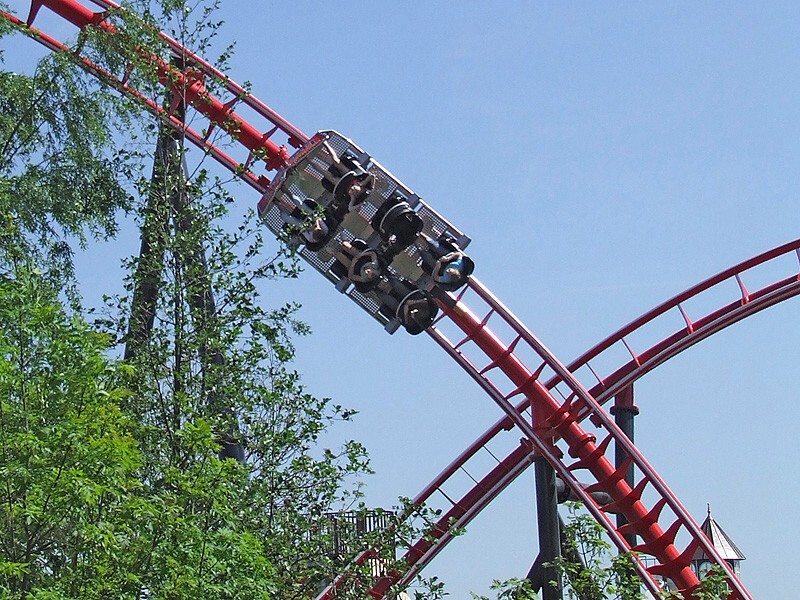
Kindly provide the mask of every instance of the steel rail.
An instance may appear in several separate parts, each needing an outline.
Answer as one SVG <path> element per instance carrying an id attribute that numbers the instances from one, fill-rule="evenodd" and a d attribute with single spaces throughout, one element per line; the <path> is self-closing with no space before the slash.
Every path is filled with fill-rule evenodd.
<path id="1" fill-rule="evenodd" d="M 800 294 L 800 264 L 796 268 L 793 274 L 753 290 L 746 288 L 746 272 L 762 265 L 789 257 L 800 263 L 800 240 L 795 240 L 746 260 L 707 279 L 662 303 L 612 334 L 567 365 L 567 369 L 573 374 L 631 335 L 645 329 L 665 313 L 678 310 L 688 301 L 710 290 L 733 280 L 741 291 L 741 297 L 698 318 L 645 350 L 604 377 L 600 375 L 597 368 L 588 369 L 597 382 L 589 391 L 600 403 L 606 403 L 623 389 L 668 360 L 710 336 L 746 318 Z M 513 421 L 508 415 L 498 421 L 455 459 L 413 500 L 416 505 L 425 504 L 461 470 L 466 470 L 472 458 L 513 427 Z M 400 584 L 407 584 L 455 536 L 446 526 L 451 515 L 448 511 L 424 537 L 424 543 L 436 548 L 423 556 L 416 556 L 410 551 L 406 556 L 408 569 L 399 580 Z M 459 500 L 450 502 L 471 517 L 477 515 L 501 490 L 493 488 L 490 496 L 481 480 Z M 499 463 L 506 472 L 513 475 L 498 481 L 498 485 L 509 486 L 531 463 L 531 457 L 516 448 Z M 514 408 L 518 413 L 530 410 L 530 400 L 526 398 Z M 545 385 L 552 391 L 562 380 L 557 376 L 549 379 Z M 470 523 L 465 516 L 458 519 L 457 525 L 459 529 Z M 583 411 L 578 414 L 579 421 L 590 415 Z"/>
<path id="2" fill-rule="evenodd" d="M 232 80 L 228 76 L 200 57 L 183 46 L 163 32 L 158 30 L 158 34 L 175 54 L 184 58 L 194 67 L 198 68 L 204 73 L 224 85 L 228 92 L 289 135 L 287 142 L 294 148 L 299 148 L 304 143 L 308 141 L 309 137 L 260 100 L 250 92 Z M 122 10 L 121 6 L 117 3 L 105 0 L 89 0 L 94 4 L 106 10 Z"/>
<path id="3" fill-rule="evenodd" d="M 607 529 L 614 544 L 622 551 L 635 550 L 654 557 L 658 565 L 647 568 L 638 562 L 637 569 L 646 586 L 654 593 L 660 588 L 653 575 L 666 576 L 681 589 L 690 592 L 699 582 L 690 567 L 691 557 L 697 548 L 702 548 L 722 569 L 726 566 L 689 514 L 655 471 L 594 399 L 572 375 L 511 312 L 475 279 L 470 286 L 486 304 L 485 316 L 481 319 L 460 302 L 444 314 L 467 336 L 454 344 L 436 329 L 433 334 L 437 341 L 497 403 L 519 429 L 556 470 L 566 483 L 576 491 L 595 518 Z M 637 467 L 641 480 L 632 490 L 623 479 L 622 471 L 615 468 L 605 454 L 612 440 L 625 449 L 630 461 Z M 614 510 L 625 515 L 630 524 L 618 530 L 601 507 L 593 501 L 590 491 L 605 490 L 613 499 Z M 555 372 L 569 388 L 569 394 L 563 403 L 557 400 L 539 379 L 546 368 Z M 488 320 L 496 314 L 512 329 L 515 336 L 510 343 L 502 341 L 489 329 Z M 579 408 L 590 410 L 597 429 L 604 437 L 598 445 L 596 436 L 580 428 L 576 418 Z M 542 362 L 535 370 L 528 369 L 519 357 L 519 344 L 525 344 L 536 353 Z M 532 420 L 510 403 L 518 395 L 529 397 L 533 408 Z M 727 568 L 733 598 L 748 598 L 747 592 Z M 584 489 L 571 473 L 578 470 L 587 471 L 596 480 L 591 487 Z M 477 364 L 461 350 L 468 341 L 477 347 L 484 361 Z M 682 529 L 691 537 L 691 544 L 682 552 L 674 545 L 675 536 Z M 658 502 L 651 509 L 643 504 L 642 492 L 648 485 L 658 496 Z M 667 507 L 675 518 L 666 530 L 661 528 L 657 517 Z M 498 371 L 507 377 L 514 387 L 509 393 L 502 390 L 503 383 L 489 375 Z M 631 549 L 623 536 L 631 531 L 642 537 L 643 543 Z M 567 462 L 554 442 L 558 436 L 565 442 L 573 462 Z"/>
<path id="4" fill-rule="evenodd" d="M 17 28 L 52 51 L 66 53 L 85 69 L 109 86 L 133 99 L 168 125 L 186 136 L 189 140 L 262 194 L 271 181 L 265 173 L 254 173 L 254 166 L 262 161 L 267 172 L 280 169 L 290 156 L 286 145 L 298 148 L 309 139 L 305 134 L 224 74 L 165 34 L 154 30 L 172 55 L 181 59 L 183 63 L 180 67 L 144 48 L 137 48 L 132 55 L 120 54 L 127 62 L 125 73 L 116 74 L 60 41 L 32 26 L 42 7 L 48 8 L 82 31 L 92 27 L 113 35 L 122 33 L 111 21 L 116 11 L 123 10 L 116 3 L 97 0 L 90 1 L 103 10 L 97 12 L 75 0 L 33 0 L 26 22 L 7 12 L 0 14 Z M 143 63 L 152 68 L 160 86 L 168 90 L 171 97 L 168 108 L 162 107 L 160 99 L 148 96 L 146 92 L 132 86 L 130 82 L 136 63 Z M 198 132 L 174 115 L 177 106 L 184 103 L 209 122 Z M 211 139 L 218 131 L 227 136 L 226 141 L 247 151 L 246 160 L 236 160 Z M 263 131 L 233 110 L 242 103 L 269 122 L 270 127 Z M 220 98 L 209 91 L 207 84 L 219 84 L 228 97 Z M 278 132 L 285 137 L 281 146 L 272 139 Z"/>
<path id="5" fill-rule="evenodd" d="M 0 13 L 0 15 L 17 27 L 24 33 L 44 46 L 54 52 L 61 52 L 71 56 L 81 67 L 108 86 L 129 97 L 172 129 L 178 132 L 241 179 L 261 194 L 270 181 L 262 176 L 257 176 L 249 169 L 244 168 L 243 164 L 233 158 L 203 135 L 176 117 L 156 101 L 129 85 L 123 78 L 117 77 L 87 58 L 77 53 L 56 39 L 26 24 L 10 13 Z"/>
<path id="6" fill-rule="evenodd" d="M 627 386 L 666 361 L 710 336 L 748 317 L 800 294 L 800 266 L 790 275 L 753 290 L 746 288 L 746 273 L 765 264 L 789 257 L 800 261 L 800 240 L 795 240 L 758 255 L 731 267 L 689 288 L 652 309 L 601 341 L 566 367 L 573 374 L 631 335 L 645 329 L 665 313 L 677 310 L 688 301 L 714 288 L 734 280 L 742 294 L 740 298 L 707 313 L 648 348 L 605 376 L 601 376 L 597 368 L 588 369 L 598 381 L 589 391 L 601 403 L 605 403 Z M 412 545 L 405 557 L 408 568 L 398 579 L 400 585 L 408 584 L 454 536 L 448 522 L 458 529 L 463 528 L 503 489 L 514 481 L 531 463 L 531 456 L 517 447 L 460 499 L 455 501 L 442 491 L 450 480 L 460 471 L 468 472 L 469 461 L 503 433 L 514 427 L 510 417 L 506 416 L 498 421 L 455 459 L 413 499 L 413 506 L 425 505 L 439 491 L 453 505 L 422 539 Z M 529 398 L 525 398 L 514 410 L 522 413 L 530 408 Z M 562 379 L 554 376 L 545 384 L 548 389 L 554 389 Z M 454 521 L 453 511 L 464 513 Z M 491 487 L 486 485 L 485 479 L 495 482 Z M 427 547 L 424 553 L 419 552 L 420 545 Z M 589 413 L 580 413 L 579 418 L 584 419 Z M 681 319 L 685 318 L 685 311 L 681 311 Z"/>

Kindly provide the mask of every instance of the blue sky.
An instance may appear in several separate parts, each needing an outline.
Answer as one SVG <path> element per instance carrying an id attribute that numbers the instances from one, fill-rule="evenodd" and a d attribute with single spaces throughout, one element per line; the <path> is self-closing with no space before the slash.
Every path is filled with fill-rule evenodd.
<path id="1" fill-rule="evenodd" d="M 735 263 L 799 236 L 795 216 L 800 158 L 800 5 L 793 3 L 662 3 L 428 2 L 254 2 L 223 0 L 223 40 L 237 40 L 230 76 L 252 82 L 253 93 L 304 131 L 335 128 L 354 140 L 473 239 L 469 251 L 476 263 L 476 275 L 564 362 L 666 298 Z M 741 575 L 754 598 L 784 598 L 800 529 L 792 511 L 798 494 L 795 379 L 800 307 L 793 300 L 726 330 L 669 362 L 637 383 L 637 445 L 699 522 L 706 516 L 706 504 L 747 557 Z M 312 271 L 265 294 L 265 302 L 298 299 L 315 334 L 299 342 L 298 366 L 311 391 L 361 411 L 353 423 L 333 431 L 331 441 L 352 436 L 368 445 L 377 474 L 366 482 L 369 503 L 392 506 L 399 495 L 413 496 L 499 415 L 498 410 L 426 336 L 389 335 Z M 485 591 L 492 579 L 525 575 L 537 552 L 531 472 L 508 489 L 425 572 L 444 578 L 454 599 Z M 137 233 L 130 228 L 113 248 L 95 250 L 81 259 L 84 272 L 120 273 L 116 256 L 138 251 Z M 243 186 L 233 190 L 239 203 L 254 205 L 258 198 Z M 10 55 L 33 44 L 20 38 L 4 46 Z M 87 279 L 87 296 L 101 289 Z M 348 362 L 341 359 L 343 345 L 352 350 Z M 23 13 L 28 2 L 11 2 Z"/>

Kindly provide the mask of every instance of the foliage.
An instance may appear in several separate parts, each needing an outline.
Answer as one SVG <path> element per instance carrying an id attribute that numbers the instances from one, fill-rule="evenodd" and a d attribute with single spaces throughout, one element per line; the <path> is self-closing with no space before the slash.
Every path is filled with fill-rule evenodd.
<path id="1" fill-rule="evenodd" d="M 626 555 L 617 555 L 609 557 L 611 546 L 604 538 L 604 528 L 589 515 L 578 510 L 578 505 L 571 504 L 569 508 L 570 516 L 562 532 L 565 542 L 565 556 L 558 560 L 556 566 L 565 577 L 567 595 L 578 600 L 636 600 L 644 597 L 630 557 Z"/>
<path id="2" fill-rule="evenodd" d="M 317 448 L 317 442 L 329 423 L 349 417 L 343 409 L 306 393 L 290 364 L 294 354 L 290 336 L 307 331 L 295 318 L 296 307 L 291 305 L 269 310 L 263 308 L 256 283 L 258 277 L 292 272 L 278 257 L 265 264 L 249 265 L 263 255 L 260 231 L 244 227 L 231 234 L 211 224 L 224 209 L 224 198 L 209 194 L 202 204 L 200 189 L 192 188 L 193 202 L 173 218 L 180 220 L 191 213 L 192 229 L 164 239 L 165 260 L 154 327 L 130 361 L 137 371 L 128 383 L 134 392 L 127 405 L 137 424 L 136 436 L 144 456 L 143 482 L 160 495 L 169 494 L 179 508 L 176 519 L 164 521 L 166 529 L 182 524 L 179 514 L 194 533 L 188 543 L 198 552 L 209 536 L 220 531 L 246 531 L 260 542 L 259 555 L 274 567 L 272 579 L 282 598 L 305 598 L 329 572 L 337 570 L 330 555 L 331 540 L 319 522 L 329 513 L 352 505 L 359 493 L 343 483 L 368 469 L 362 446 L 350 441 L 339 451 Z M 221 434 L 230 430 L 245 448 L 246 464 L 218 457 Z M 204 295 L 210 284 L 218 301 L 213 315 L 195 304 L 195 299 Z M 192 248 L 208 247 L 207 275 L 199 262 L 192 262 Z M 172 553 L 167 537 L 156 552 Z M 192 556 L 187 554 L 173 564 L 192 565 Z M 129 302 L 121 300 L 121 317 L 129 313 Z M 221 565 L 231 562 L 218 555 Z"/>
<path id="3" fill-rule="evenodd" d="M 115 382 L 121 373 L 102 355 L 108 340 L 65 314 L 59 303 L 56 291 L 24 265 L 2 275 L 0 282 L 0 478 L 2 485 L 0 512 L 0 593 L 11 594 L 37 590 L 33 597 L 93 598 L 118 591 L 125 583 L 126 571 L 121 569 L 131 548 L 136 545 L 137 534 L 130 521 L 139 485 L 135 475 L 142 460 L 131 434 L 131 420 L 118 408 L 127 392 Z"/>
<path id="4" fill-rule="evenodd" d="M 116 213 L 129 205 L 129 197 L 123 182 L 135 165 L 128 150 L 114 149 L 114 133 L 129 122 L 117 99 L 89 78 L 65 54 L 53 54 L 40 61 L 32 76 L 0 70 L 0 223 L 5 223 L 3 251 L 14 248 L 32 257 L 51 280 L 63 282 L 72 273 L 72 255 L 71 240 L 83 244 L 89 235 L 102 238 L 113 236 L 117 232 Z M 11 31 L 3 19 L 0 23 L 0 35 L 8 35 Z"/>
<path id="5" fill-rule="evenodd" d="M 698 587 L 693 593 L 691 597 L 692 600 L 725 600 L 728 596 L 728 587 L 726 581 L 726 576 L 720 567 L 715 565 L 703 576 Z M 663 595 L 664 600 L 687 600 L 684 595 L 678 592 L 668 592 Z"/>
<path id="6" fill-rule="evenodd" d="M 570 517 L 562 532 L 566 541 L 565 558 L 559 559 L 557 565 L 565 577 L 568 596 L 577 600 L 637 600 L 645 597 L 630 555 L 612 555 L 610 545 L 604 537 L 604 529 L 591 516 L 579 510 L 579 505 L 571 504 L 569 507 Z M 713 570 L 701 580 L 699 588 L 692 595 L 693 600 L 724 600 L 727 596 L 727 588 L 724 576 Z M 683 600 L 681 593 L 666 591 L 662 594 L 664 599 Z"/>
<path id="7" fill-rule="evenodd" d="M 99 92 L 92 78 L 76 70 L 67 54 L 47 58 L 32 76 L 0 73 L 0 140 L 6 145 L 0 157 L 0 267 L 7 273 L 1 287 L 0 445 L 4 483 L 0 553 L 0 591 L 23 598 L 308 598 L 352 556 L 340 551 L 329 526 L 330 513 L 360 506 L 360 477 L 370 470 L 364 447 L 350 440 L 337 450 L 320 446 L 326 427 L 355 413 L 307 393 L 293 367 L 292 336 L 307 334 L 293 304 L 267 309 L 259 293 L 263 281 L 296 275 L 296 265 L 288 252 L 266 250 L 259 226 L 232 227 L 226 215 L 229 192 L 198 163 L 189 180 L 180 167 L 185 157 L 181 137 L 161 132 L 155 176 L 142 179 L 137 149 L 146 142 L 131 139 L 124 152 L 112 150 L 118 135 L 110 125 L 121 111 L 129 132 L 147 136 L 160 130 L 126 103 Z M 119 209 L 130 209 L 151 234 L 152 251 L 129 263 L 128 296 L 110 297 L 103 317 L 94 320 L 100 336 L 61 306 L 60 286 L 70 282 L 71 242 L 115 235 Z M 92 31 L 80 36 L 85 53 L 111 70 L 121 48 L 164 52 L 152 29 L 126 14 L 111 15 L 124 34 L 116 37 Z M 219 25 L 208 17 L 216 3 L 136 3 L 152 19 L 171 23 L 174 31 L 203 48 Z M 154 308 L 136 312 L 141 287 L 155 289 Z M 246 461 L 229 460 L 220 449 L 235 443 L 244 448 Z M 153 72 L 142 70 L 136 83 L 157 87 Z M 130 350 L 126 360 L 111 358 L 125 346 Z M 30 264 L 40 265 L 46 276 L 34 275 Z"/>
<path id="8" fill-rule="evenodd" d="M 537 600 L 538 596 L 532 588 L 530 582 L 525 579 L 518 579 L 515 578 L 503 581 L 495 580 L 489 588 L 495 591 L 497 600 Z M 488 596 L 483 596 L 471 593 L 472 600 L 489 600 Z"/>

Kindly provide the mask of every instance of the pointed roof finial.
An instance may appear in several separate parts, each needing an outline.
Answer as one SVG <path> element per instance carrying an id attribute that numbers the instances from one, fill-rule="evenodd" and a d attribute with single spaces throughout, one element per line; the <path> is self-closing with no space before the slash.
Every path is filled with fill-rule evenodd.
<path id="1" fill-rule="evenodd" d="M 710 504 L 707 505 L 708 516 L 701 526 L 703 533 L 704 533 L 723 559 L 731 561 L 745 560 L 743 553 L 737 548 L 735 544 L 719 525 L 711 516 Z M 693 560 L 704 560 L 708 558 L 702 549 L 698 548 L 693 556 Z"/>

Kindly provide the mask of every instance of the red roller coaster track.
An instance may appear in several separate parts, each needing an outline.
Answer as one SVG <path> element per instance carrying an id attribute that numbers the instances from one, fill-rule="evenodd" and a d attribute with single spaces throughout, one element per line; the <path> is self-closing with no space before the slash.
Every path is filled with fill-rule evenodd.
<path id="1" fill-rule="evenodd" d="M 411 544 L 406 557 L 407 570 L 387 575 L 372 588 L 371 595 L 381 599 L 392 584 L 406 584 L 452 539 L 452 526 L 462 527 L 530 465 L 534 456 L 543 456 L 603 526 L 620 552 L 635 551 L 637 570 L 649 592 L 659 593 L 661 577 L 670 579 L 680 590 L 690 592 L 699 584 L 690 562 L 699 548 L 720 567 L 728 579 L 731 599 L 750 599 L 749 594 L 669 488 L 601 406 L 641 376 L 697 342 L 746 317 L 800 293 L 799 259 L 791 272 L 758 289 L 748 289 L 748 274 L 760 265 L 776 263 L 788 255 L 800 259 L 800 239 L 739 264 L 669 300 L 623 328 L 568 365 L 562 365 L 505 306 L 473 277 L 458 295 L 439 300 L 440 316 L 426 331 L 485 391 L 506 414 L 458 457 L 412 501 L 415 506 L 425 505 L 436 493 L 444 496 L 451 506 L 425 536 Z M 119 5 L 103 0 L 90 0 L 97 10 L 75 0 L 34 0 L 26 21 L 4 12 L 2 17 L 53 51 L 68 53 L 90 73 L 139 103 L 263 194 L 268 190 L 272 179 L 314 142 L 222 73 L 165 35 L 159 34 L 169 51 L 183 60 L 177 63 L 142 49 L 125 58 L 129 68 L 115 74 L 32 26 L 41 8 L 48 8 L 82 30 L 93 26 L 113 35 L 120 32 L 112 22 Z M 499 437 L 522 434 L 523 438 L 505 458 L 495 458 L 494 467 L 478 472 L 473 459 Z M 740 292 L 706 314 L 691 314 L 686 303 L 702 293 L 730 288 L 731 280 Z M 164 109 L 159 93 L 146 93 L 132 84 L 132 72 L 143 63 L 153 70 L 171 100 Z M 639 349 L 633 340 L 666 315 L 674 315 L 681 325 L 662 340 Z M 476 485 L 459 499 L 450 498 L 443 490 L 457 472 L 466 472 Z M 217 137 L 245 150 L 246 159 L 238 160 L 221 150 Z M 347 577 L 343 573 L 318 598 L 333 598 Z M 616 443 L 630 458 L 617 467 L 609 450 Z M 264 124 L 251 123 L 236 111 L 241 104 L 250 108 Z M 184 100 L 194 113 L 181 121 L 173 111 Z M 596 490 L 604 492 L 613 502 L 600 507 L 594 499 Z M 624 477 L 630 465 L 635 467 L 636 481 L 630 486 Z M 610 517 L 611 513 L 623 514 L 628 523 L 618 527 Z M 621 347 L 628 358 L 614 363 L 609 360 Z M 630 533 L 642 540 L 632 548 Z M 371 553 L 365 552 L 355 562 L 367 561 Z M 204 127 L 187 125 L 200 120 Z"/>

